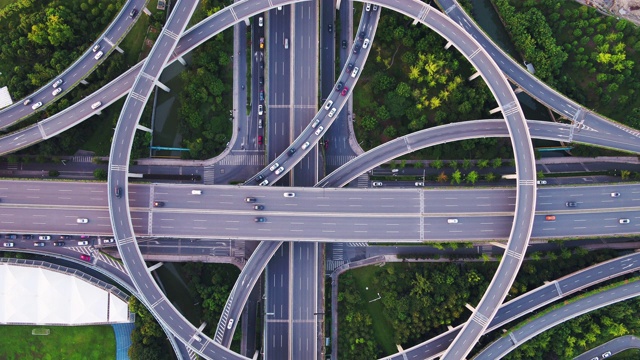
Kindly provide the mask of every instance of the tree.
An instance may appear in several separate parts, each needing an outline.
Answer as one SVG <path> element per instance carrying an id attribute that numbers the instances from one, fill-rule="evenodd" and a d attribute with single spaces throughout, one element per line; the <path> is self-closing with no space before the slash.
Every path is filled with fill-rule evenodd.
<path id="1" fill-rule="evenodd" d="M 452 180 L 451 181 L 452 184 L 460 184 L 462 179 L 462 175 L 460 171 L 461 170 L 456 170 L 451 176 Z"/>
<path id="2" fill-rule="evenodd" d="M 482 160 L 478 160 L 476 165 L 477 165 L 478 168 L 481 169 L 487 168 L 489 165 L 489 160 L 485 159 L 480 159 Z"/>
<path id="3" fill-rule="evenodd" d="M 438 175 L 437 180 L 439 183 L 443 183 L 448 181 L 448 176 L 443 172 L 442 172 Z"/>
<path id="4" fill-rule="evenodd" d="M 98 180 L 107 180 L 108 174 L 106 170 L 104 169 L 98 169 L 94 170 L 94 178 Z"/>
<path id="5" fill-rule="evenodd" d="M 58 177 L 60 174 L 61 173 L 57 170 L 50 170 L 48 174 L 49 174 L 49 177 Z"/>
<path id="6" fill-rule="evenodd" d="M 542 180 L 540 179 L 544 179 L 544 177 L 545 177 L 543 172 L 541 171 L 543 170 L 541 170 L 537 172 L 537 179 Z"/>
<path id="7" fill-rule="evenodd" d="M 441 169 L 444 165 L 442 160 L 438 159 L 437 159 L 430 162 L 430 167 L 437 169 Z"/>
<path id="8" fill-rule="evenodd" d="M 448 165 L 453 169 L 457 169 L 458 167 L 458 162 L 456 160 L 453 160 L 449 161 Z"/>
<path id="9" fill-rule="evenodd" d="M 496 158 L 492 160 L 492 167 L 495 169 L 502 166 L 502 159 L 498 158 Z"/>
<path id="10" fill-rule="evenodd" d="M 497 180 L 497 178 L 495 174 L 490 172 L 485 175 L 485 180 L 489 182 L 493 182 L 493 181 Z"/>
<path id="11" fill-rule="evenodd" d="M 466 177 L 466 181 L 467 183 L 471 183 L 473 186 L 478 180 L 478 173 L 475 171 L 471 171 Z"/>
<path id="12" fill-rule="evenodd" d="M 468 159 L 464 159 L 462 164 L 462 168 L 465 170 L 468 170 L 471 166 L 471 161 Z"/>

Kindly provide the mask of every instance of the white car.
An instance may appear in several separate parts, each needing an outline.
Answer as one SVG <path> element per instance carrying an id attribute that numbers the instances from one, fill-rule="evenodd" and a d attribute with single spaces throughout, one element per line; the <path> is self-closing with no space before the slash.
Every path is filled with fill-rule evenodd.
<path id="1" fill-rule="evenodd" d="M 59 87 L 55 89 L 52 93 L 53 96 L 55 96 L 62 92 L 62 88 L 60 87 Z"/>
<path id="2" fill-rule="evenodd" d="M 88 245 L 88 241 L 78 241 L 78 245 L 80 246 L 84 246 Z"/>
<path id="3" fill-rule="evenodd" d="M 47 235 L 41 235 L 40 237 L 39 235 L 39 240 L 51 240 L 51 236 Z"/>
<path id="4" fill-rule="evenodd" d="M 359 69 L 359 67 L 354 67 L 353 71 L 351 73 L 351 77 L 354 78 L 357 76 Z"/>
<path id="5" fill-rule="evenodd" d="M 258 115 L 263 115 L 263 107 L 262 105 L 258 105 Z"/>
<path id="6" fill-rule="evenodd" d="M 42 106 L 42 102 L 38 102 L 32 105 L 32 109 L 35 110 Z"/>
<path id="7" fill-rule="evenodd" d="M 284 48 L 287 49 L 289 48 L 289 43 L 288 38 L 285 38 L 284 43 Z"/>
<path id="8" fill-rule="evenodd" d="M 102 51 L 98 51 L 94 57 L 95 60 L 99 60 L 103 55 L 104 53 Z"/>
<path id="9" fill-rule="evenodd" d="M 366 11 L 370 11 L 371 9 L 371 4 L 369 3 L 367 3 L 365 9 Z"/>
<path id="10" fill-rule="evenodd" d="M 332 118 L 335 113 L 336 113 L 337 109 L 335 108 L 334 108 L 329 112 L 328 117 Z"/>
<path id="11" fill-rule="evenodd" d="M 92 109 L 96 109 L 102 105 L 100 101 L 93 103 L 91 106 Z"/>
<path id="12" fill-rule="evenodd" d="M 289 192 L 285 193 L 282 195 L 285 197 L 295 197 L 295 193 Z"/>
<path id="13" fill-rule="evenodd" d="M 304 143 L 301 148 L 303 149 L 301 150 L 305 150 L 310 144 L 308 141 Z"/>
<path id="14" fill-rule="evenodd" d="M 269 184 L 269 182 L 266 178 L 264 181 L 259 184 L 259 186 L 265 186 Z"/>
<path id="15" fill-rule="evenodd" d="M 452 224 L 456 224 L 458 223 L 458 219 L 456 218 L 449 218 L 448 220 L 447 218 L 447 223 Z"/>
<path id="16" fill-rule="evenodd" d="M 114 243 L 115 241 L 115 239 L 114 238 L 111 238 L 107 239 L 103 239 L 102 242 L 105 243 Z"/>
<path id="17" fill-rule="evenodd" d="M 258 22 L 259 26 L 262 27 L 263 25 L 263 17 L 259 17 Z"/>
<path id="18" fill-rule="evenodd" d="M 612 197 L 619 197 L 620 195 L 620 193 L 618 192 L 613 192 L 609 195 Z"/>
<path id="19" fill-rule="evenodd" d="M 317 130 L 315 131 L 315 135 L 317 136 L 321 134 L 324 129 L 322 126 L 319 126 Z"/>
<path id="20" fill-rule="evenodd" d="M 77 218 L 77 223 L 80 224 L 85 224 L 89 222 L 90 221 L 86 218 Z"/>
<path id="21" fill-rule="evenodd" d="M 233 325 L 234 321 L 234 319 L 229 319 L 227 326 L 227 329 L 231 329 Z M 262 19 L 261 17 L 260 19 Z"/>
<path id="22" fill-rule="evenodd" d="M 64 83 L 64 80 L 62 79 L 58 79 L 55 83 L 54 81 L 53 88 L 57 88 L 60 85 Z"/>
<path id="23" fill-rule="evenodd" d="M 547 184 L 547 180 L 537 180 L 537 184 L 540 185 L 545 185 Z"/>
<path id="24" fill-rule="evenodd" d="M 424 183 L 422 182 L 415 182 L 415 186 L 418 187 L 423 187 L 424 185 Z"/>
<path id="25" fill-rule="evenodd" d="M 628 224 L 630 223 L 630 219 L 626 218 L 627 219 L 619 219 L 619 223 L 622 224 Z"/>
<path id="26" fill-rule="evenodd" d="M 280 174 L 285 170 L 283 166 L 282 166 L 278 168 L 275 172 L 276 175 L 279 175 Z"/>
<path id="27" fill-rule="evenodd" d="M 15 244 L 12 242 L 6 242 L 2 245 L 5 247 L 14 247 Z"/>
<path id="28" fill-rule="evenodd" d="M 279 162 L 278 164 L 277 162 L 273 164 L 269 169 L 270 171 L 274 171 L 275 170 L 279 167 Z"/>
<path id="29" fill-rule="evenodd" d="M 379 187 L 383 186 L 383 183 L 381 182 L 373 182 L 372 185 L 374 187 Z"/>
<path id="30" fill-rule="evenodd" d="M 324 108 L 325 110 L 329 110 L 333 104 L 333 101 L 331 100 L 329 100 L 326 104 Z"/>
<path id="31" fill-rule="evenodd" d="M 94 46 L 92 50 L 93 52 L 97 52 L 99 49 L 100 51 L 101 45 L 98 44 Z"/>
<path id="32" fill-rule="evenodd" d="M 312 128 L 316 128 L 321 121 L 321 119 L 316 119 L 312 124 Z"/>
<path id="33" fill-rule="evenodd" d="M 370 42 L 371 41 L 367 38 L 368 39 L 365 39 L 363 43 L 362 48 L 365 49 L 367 48 Z"/>
<path id="34" fill-rule="evenodd" d="M 378 7 L 377 5 L 373 5 L 373 7 L 372 11 L 377 11 Z"/>

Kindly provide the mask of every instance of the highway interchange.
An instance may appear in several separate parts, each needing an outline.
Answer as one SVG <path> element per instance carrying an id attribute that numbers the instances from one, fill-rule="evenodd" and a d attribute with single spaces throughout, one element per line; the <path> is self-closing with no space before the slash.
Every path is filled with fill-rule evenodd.
<path id="1" fill-rule="evenodd" d="M 110 195 L 110 204 L 109 209 L 113 210 L 120 216 L 120 220 L 114 216 L 111 220 L 111 225 L 108 221 L 106 226 L 114 226 L 113 230 L 116 235 L 121 253 L 127 247 L 130 252 L 132 247 L 137 253 L 137 246 L 129 239 L 135 239 L 133 236 L 133 225 L 129 219 L 129 221 L 123 221 L 129 218 L 129 202 L 125 202 L 125 206 L 119 206 L 115 210 L 113 205 L 114 201 L 119 201 L 119 203 L 128 198 L 129 194 L 127 190 L 126 175 L 127 175 L 125 166 L 128 164 L 128 150 L 120 147 L 128 142 L 130 144 L 133 138 L 134 127 L 131 123 L 128 125 L 122 125 L 123 121 L 119 121 L 118 128 L 122 128 L 123 132 L 117 131 L 116 134 L 116 138 L 114 138 L 114 147 L 112 153 L 111 171 L 113 176 L 111 176 L 108 189 L 106 193 Z M 169 47 L 176 46 L 177 39 L 184 27 L 184 19 L 183 17 L 181 24 L 179 19 L 175 21 L 178 25 L 172 28 L 173 23 L 168 23 L 163 34 L 168 36 L 161 37 L 157 43 L 162 45 L 156 45 L 152 53 L 147 60 L 143 66 L 145 70 L 144 75 L 137 75 L 134 85 L 134 91 L 130 96 L 125 104 L 125 111 L 123 111 L 121 118 L 125 118 L 125 114 L 129 117 L 126 119 L 133 119 L 134 123 L 136 120 L 135 114 L 132 118 L 132 116 L 135 112 L 130 111 L 127 106 L 132 98 L 131 103 L 137 104 L 141 100 L 146 99 L 146 94 L 149 92 L 158 73 L 167 62 L 170 51 L 169 52 L 158 50 L 157 56 L 155 56 L 156 49 L 160 46 L 166 47 L 166 44 L 170 44 Z M 519 182 L 518 190 L 515 195 L 519 197 L 513 205 L 517 204 L 516 208 L 511 210 L 511 216 L 507 216 L 508 221 L 504 224 L 509 224 L 513 219 L 514 209 L 516 215 L 516 219 L 529 216 L 531 224 L 533 222 L 533 209 L 535 206 L 535 174 L 531 165 L 532 163 L 532 154 L 526 155 L 527 152 L 531 153 L 531 149 L 525 150 L 525 148 L 529 146 L 530 138 L 526 141 L 514 142 L 515 147 L 516 157 L 518 164 L 529 162 L 527 166 L 519 168 L 518 174 L 522 176 L 527 174 L 529 178 L 523 179 Z M 509 88 L 506 92 L 502 91 L 497 97 L 498 102 L 507 105 L 502 107 L 505 109 L 511 109 L 504 114 L 507 115 L 507 121 L 512 116 L 514 121 L 512 121 L 508 127 L 512 134 L 513 132 L 513 127 L 521 126 L 515 130 L 520 134 L 528 134 L 527 128 L 524 124 L 524 119 L 522 116 L 521 111 L 513 111 L 513 109 L 519 108 L 514 100 L 513 94 Z M 472 61 L 479 70 L 483 70 L 483 75 L 486 81 L 488 80 L 486 76 L 487 73 L 492 74 L 492 70 L 488 67 L 484 67 L 484 61 L 491 63 L 491 59 L 482 52 L 477 52 L 479 49 L 468 48 L 462 52 L 474 58 L 480 58 L 479 62 Z M 493 317 L 491 313 L 497 309 L 497 307 L 492 308 L 491 304 L 486 304 L 483 310 L 484 315 L 482 315 L 468 328 L 474 331 L 473 332 L 477 338 L 488 324 L 478 324 L 485 322 L 481 320 L 483 316 L 488 318 Z M 524 244 L 522 241 L 514 245 L 515 247 L 511 250 L 518 254 L 523 251 L 522 245 L 526 249 L 526 242 L 529 237 L 527 233 L 532 231 L 532 226 L 526 222 L 520 225 L 523 226 L 525 230 L 520 230 L 516 228 L 512 229 L 512 232 L 524 239 Z M 421 5 L 414 9 L 408 4 L 408 9 L 395 9 L 407 12 L 410 10 L 422 10 L 420 13 L 413 14 L 426 20 L 432 16 L 437 16 L 433 19 L 436 19 L 439 21 L 443 21 L 438 12 L 433 10 L 429 11 L 428 7 Z M 211 343 L 200 343 L 196 337 L 192 337 L 192 335 L 182 336 L 183 341 L 195 340 L 203 346 L 198 350 L 202 353 L 211 352 L 213 348 L 206 346 Z M 161 305 L 167 302 L 162 299 L 162 295 L 158 293 L 154 294 L 145 294 L 145 296 L 151 296 L 151 298 L 159 302 L 154 302 L 154 307 L 158 307 L 160 310 L 165 311 L 164 307 Z M 503 269 L 504 273 L 509 273 L 510 270 L 514 277 L 515 276 L 516 270 L 519 265 L 519 260 L 521 261 L 522 257 L 521 255 L 513 257 L 517 260 L 515 262 L 511 260 L 511 269 Z M 452 30 L 455 32 L 460 29 L 453 27 L 449 28 L 445 27 L 438 27 L 441 23 L 435 23 L 431 23 L 431 25 L 436 27 L 438 32 L 445 33 Z M 125 196 L 123 200 L 118 200 L 111 189 L 115 189 L 117 187 L 123 187 Z M 131 230 L 128 232 L 118 232 L 118 226 L 124 225 L 127 222 L 129 222 Z M 179 13 L 178 9 L 182 9 L 182 11 L 189 6 L 183 4 L 187 1 L 181 1 L 174 12 L 174 14 Z M 469 351 L 464 349 L 454 349 L 451 356 L 458 357 L 462 352 Z M 295 157 L 291 157 L 291 162 L 296 162 L 302 158 L 302 151 L 299 151 Z M 314 135 L 303 133 L 303 139 L 299 138 L 293 142 L 299 145 L 305 140 L 304 136 L 308 137 Z M 252 8 L 246 13 L 251 15 L 261 9 L 260 6 L 265 6 L 262 4 L 256 8 Z M 418 224 L 420 235 L 418 238 L 423 238 L 423 231 L 426 232 L 420 224 Z M 140 271 L 134 271 L 134 277 L 136 277 L 136 273 L 141 276 L 140 280 L 147 281 Z M 141 263 L 136 265 L 135 260 L 131 260 L 131 265 L 139 268 L 145 264 Z M 532 189 L 533 193 L 523 194 L 521 198 L 520 194 L 525 191 L 521 191 L 521 187 L 527 191 Z M 316 227 L 309 230 L 322 231 L 322 226 L 313 225 Z M 262 189 L 266 193 L 273 192 L 276 190 L 270 189 Z M 322 238 L 314 239 L 313 236 L 309 238 L 312 240 L 329 241 Z M 522 214 L 518 214 L 519 211 L 527 211 L 530 215 Z M 465 38 L 465 33 L 460 34 L 456 33 L 458 37 Z M 522 204 L 521 199 L 526 199 L 529 203 L 527 204 Z M 138 106 L 136 107 L 138 114 L 141 110 L 142 106 Z M 14 144 L 14 148 L 18 147 L 25 144 Z M 501 237 L 505 238 L 509 237 L 509 232 Z M 314 223 L 313 219 L 309 219 L 309 225 Z M 123 136 L 122 140 L 118 140 L 117 136 Z M 393 8 L 392 4 L 384 4 L 387 6 Z M 99 222 L 95 222 L 96 227 L 100 225 Z M 221 16 L 219 19 L 222 21 L 225 19 Z M 277 178 L 272 178 L 272 184 Z M 376 229 L 371 223 L 371 229 Z M 610 131 L 615 131 L 615 129 L 606 129 Z M 148 228 L 154 228 L 148 224 L 147 224 Z M 272 7 L 277 4 L 268 4 Z M 415 225 L 415 223 L 410 222 L 406 223 Z M 416 207 L 421 208 L 422 205 L 418 206 L 413 205 Z M 490 80 L 488 83 L 492 89 Z M 417 216 L 422 220 L 423 216 Z M 328 235 L 327 238 L 329 238 L 334 235 Z M 484 302 L 481 301 L 481 309 Z M 343 103 L 338 106 L 344 106 L 344 101 Z M 504 81 L 500 86 L 505 85 Z M 72 218 L 78 215 L 71 215 Z M 140 87 L 135 87 L 138 83 Z M 411 238 L 416 239 L 415 235 Z M 177 49 L 180 46 L 178 42 Z M 160 220 L 164 222 L 169 220 Z M 432 224 L 423 224 L 427 226 Z M 125 264 L 127 263 L 127 259 L 125 259 Z M 233 16 L 237 16 L 235 12 Z M 493 94 L 497 94 L 495 90 Z M 279 194 L 283 193 L 279 190 Z M 261 224 L 253 224 L 257 226 Z M 505 283 L 501 283 L 503 287 Z M 228 220 L 231 221 L 238 221 L 236 220 Z M 473 222 L 468 223 L 473 225 Z M 527 226 L 530 229 L 526 230 Z M 518 149 L 520 145 L 522 148 Z M 149 301 L 148 305 L 152 303 Z M 350 92 L 353 87 L 351 86 Z M 416 219 L 412 219 L 413 222 Z M 167 225 L 165 228 L 169 228 Z M 121 228 L 120 230 L 125 230 Z M 498 274 L 497 277 L 501 275 Z"/>

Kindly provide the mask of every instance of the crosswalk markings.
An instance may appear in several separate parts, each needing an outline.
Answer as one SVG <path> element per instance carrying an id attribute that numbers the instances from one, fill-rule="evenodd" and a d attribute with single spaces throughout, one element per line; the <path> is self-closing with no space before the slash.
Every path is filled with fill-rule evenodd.
<path id="1" fill-rule="evenodd" d="M 72 162 L 86 163 L 90 163 L 93 162 L 93 156 L 73 156 L 72 158 Z"/>
<path id="2" fill-rule="evenodd" d="M 264 163 L 264 156 L 261 154 L 229 154 L 222 159 L 218 164 L 221 165 L 258 165 L 262 166 Z"/>
<path id="3" fill-rule="evenodd" d="M 361 174 L 357 179 L 357 187 L 360 188 L 368 188 L 369 186 L 369 178 L 368 174 Z"/>
<path id="4" fill-rule="evenodd" d="M 214 184 L 215 174 L 215 165 L 209 165 L 204 167 L 203 176 L 203 180 L 205 185 L 212 185 Z"/>

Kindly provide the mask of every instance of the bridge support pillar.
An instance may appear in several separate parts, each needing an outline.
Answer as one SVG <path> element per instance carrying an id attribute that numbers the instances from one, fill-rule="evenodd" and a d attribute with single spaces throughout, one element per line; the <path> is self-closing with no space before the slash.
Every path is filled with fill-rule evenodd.
<path id="1" fill-rule="evenodd" d="M 177 59 L 183 66 L 187 66 L 187 64 L 185 60 L 181 57 L 178 57 Z"/>
<path id="2" fill-rule="evenodd" d="M 145 7 L 141 10 L 148 16 L 152 16 L 152 13 Z"/>
<path id="3" fill-rule="evenodd" d="M 452 42 L 448 42 L 445 46 L 445 49 L 448 50 L 453 44 Z"/>
<path id="4" fill-rule="evenodd" d="M 155 270 L 163 265 L 163 262 L 160 262 L 156 263 L 156 264 L 152 266 L 148 269 L 150 272 L 155 271 Z"/>
<path id="5" fill-rule="evenodd" d="M 490 246 L 491 245 L 498 247 L 502 249 L 507 249 L 507 248 L 506 244 L 495 242 L 490 242 Z"/>
<path id="6" fill-rule="evenodd" d="M 202 332 L 202 330 L 206 327 L 207 323 L 205 322 L 204 321 L 198 329 L 198 332 Z"/>
<path id="7" fill-rule="evenodd" d="M 476 78 L 481 75 L 480 72 L 477 72 L 475 73 L 467 79 L 470 81 L 474 80 Z"/>
<path id="8" fill-rule="evenodd" d="M 454 329 L 451 325 L 448 325 L 447 327 L 449 331 L 450 329 L 450 331 Z"/>
<path id="9" fill-rule="evenodd" d="M 398 352 L 403 352 L 404 350 L 400 344 L 396 344 L 396 346 L 398 350 Z"/>
<path id="10" fill-rule="evenodd" d="M 518 94 L 524 91 L 523 90 L 521 87 L 517 87 L 514 91 L 515 94 Z"/>
<path id="11" fill-rule="evenodd" d="M 170 92 L 170 88 L 169 88 L 164 84 L 159 81 L 155 81 L 157 82 L 155 84 L 160 88 L 166 92 Z"/>
<path id="12" fill-rule="evenodd" d="M 83 79 L 79 82 L 84 85 L 88 85 L 90 83 L 88 82 L 84 79 Z"/>
<path id="13" fill-rule="evenodd" d="M 472 312 L 476 311 L 475 310 L 475 308 L 471 305 L 467 303 L 466 302 L 465 307 Z"/>
<path id="14" fill-rule="evenodd" d="M 101 115 L 102 113 L 103 112 L 99 111 L 94 114 L 96 115 Z"/>
<path id="15" fill-rule="evenodd" d="M 147 132 L 152 133 L 152 130 L 142 125 L 139 124 L 135 127 L 139 130 L 142 130 Z"/>
<path id="16" fill-rule="evenodd" d="M 250 25 L 250 23 L 249 18 L 246 18 L 244 21 L 245 24 L 248 28 Z"/>
<path id="17" fill-rule="evenodd" d="M 340 10 L 341 0 L 336 0 L 336 10 Z"/>
<path id="18" fill-rule="evenodd" d="M 493 109 L 490 111 L 490 114 L 493 114 L 501 111 L 501 109 L 502 108 L 498 107 Z"/>
<path id="19" fill-rule="evenodd" d="M 252 357 L 253 360 L 257 360 L 259 355 L 259 350 L 255 350 L 257 351 L 254 353 L 253 359 Z"/>
<path id="20" fill-rule="evenodd" d="M 123 51 L 119 46 L 115 46 L 113 49 L 117 51 L 122 54 L 124 53 L 124 49 Z"/>

